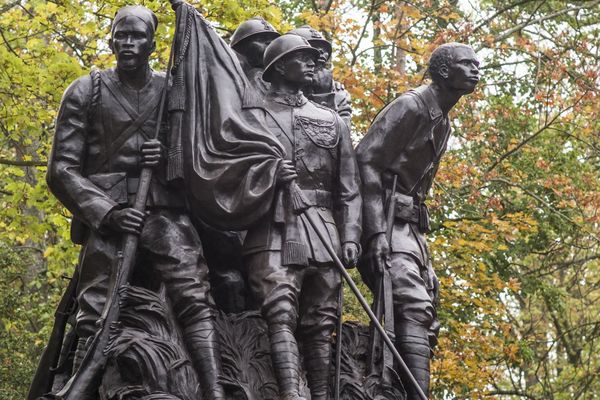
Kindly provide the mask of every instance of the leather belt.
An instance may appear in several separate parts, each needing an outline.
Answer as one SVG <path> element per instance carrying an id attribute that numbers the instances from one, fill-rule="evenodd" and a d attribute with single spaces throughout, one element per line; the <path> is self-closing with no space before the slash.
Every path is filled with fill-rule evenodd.
<path id="1" fill-rule="evenodd" d="M 417 224 L 421 232 L 425 233 L 429 232 L 430 227 L 429 218 L 429 213 L 426 204 L 423 202 L 419 203 L 417 199 L 402 194 L 396 193 L 396 199 L 395 218 L 400 221 Z"/>
<path id="2" fill-rule="evenodd" d="M 302 192 L 308 202 L 310 206 L 325 207 L 331 209 L 333 205 L 332 196 L 331 192 L 323 190 L 316 189 L 312 190 L 304 190 L 303 188 Z"/>

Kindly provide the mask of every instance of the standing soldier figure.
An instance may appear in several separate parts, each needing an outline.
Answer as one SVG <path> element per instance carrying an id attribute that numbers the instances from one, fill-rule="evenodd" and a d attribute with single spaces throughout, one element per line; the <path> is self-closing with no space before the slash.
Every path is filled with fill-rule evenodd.
<path id="1" fill-rule="evenodd" d="M 219 309 L 228 313 L 244 311 L 250 306 L 247 302 L 247 290 L 246 279 L 241 254 L 245 232 L 227 231 L 218 230 L 196 219 L 196 224 L 200 234 L 209 268 L 215 301 Z M 254 17 L 242 23 L 231 36 L 230 45 L 234 50 L 244 72 L 254 88 L 262 97 L 268 90 L 268 83 L 262 79 L 264 51 L 271 41 L 281 35 L 267 21 L 260 17 Z"/>
<path id="2" fill-rule="evenodd" d="M 426 395 L 429 388 L 429 369 L 431 349 L 436 344 L 439 327 L 436 314 L 437 279 L 431 265 L 424 234 L 428 231 L 429 223 L 425 201 L 441 159 L 446 149 L 450 133 L 448 113 L 461 97 L 472 92 L 479 80 L 479 64 L 471 47 L 456 42 L 439 46 L 430 57 L 429 67 L 432 83 L 404 93 L 381 111 L 357 148 L 357 157 L 361 174 L 364 200 L 363 242 L 368 249 L 366 262 L 371 268 L 363 272 L 369 280 L 388 267 L 392 283 L 396 344 L 398 351 Z M 389 203 L 393 182 L 396 182 L 394 216 L 391 243 L 386 238 L 387 222 L 385 205 Z M 402 378 L 410 400 L 419 398 L 407 379 Z"/>
<path id="3" fill-rule="evenodd" d="M 336 326 L 338 295 L 341 285 L 341 277 L 331 257 L 304 215 L 295 216 L 289 197 L 282 196 L 273 204 L 273 211 L 248 231 L 244 245 L 250 287 L 262 304 L 261 311 L 268 325 L 273 365 L 282 400 L 303 400 L 299 394 L 300 364 L 298 341 L 302 346 L 305 365 L 312 400 L 325 400 L 329 398 L 329 381 L 332 346 L 332 334 Z M 353 266 L 359 254 L 361 199 L 359 191 L 359 176 L 348 127 L 334 111 L 311 102 L 300 91 L 312 78 L 319 53 L 302 37 L 295 35 L 284 35 L 272 42 L 265 52 L 265 64 L 264 79 L 272 84 L 266 98 L 245 106 L 255 109 L 257 117 L 264 121 L 286 150 L 286 158 L 279 172 L 279 181 L 283 188 L 295 180 L 303 195 L 319 216 L 320 230 L 348 266 Z"/>
<path id="4" fill-rule="evenodd" d="M 151 138 L 156 129 L 161 93 L 165 83 L 165 75 L 152 71 L 147 60 L 155 48 L 154 35 L 158 21 L 152 11 L 142 6 L 125 6 L 118 11 L 112 24 L 110 46 L 117 59 L 117 68 L 92 73 L 73 82 L 65 92 L 57 120 L 53 149 L 50 157 L 47 181 L 52 192 L 74 215 L 72 231 L 76 243 L 85 245 L 80 257 L 79 283 L 77 289 L 78 312 L 76 318 L 76 332 L 79 338 L 74 364 L 76 371 L 97 328 L 96 323 L 105 305 L 111 268 L 115 265 L 121 237 L 125 232 L 140 235 L 136 270 L 141 278 L 156 277 L 156 281 L 164 284 L 183 332 L 183 337 L 207 399 L 224 399 L 224 392 L 218 380 L 221 368 L 217 333 L 214 328 L 214 313 L 200 241 L 187 213 L 184 193 L 166 183 L 165 164 L 161 156 L 165 146 L 165 129 L 161 129 L 158 140 Z M 146 214 L 131 208 L 138 186 L 140 170 L 144 167 L 156 168 L 150 188 Z"/>
<path id="5" fill-rule="evenodd" d="M 352 112 L 350 95 L 341 83 L 333 80 L 330 62 L 332 51 L 332 44 L 319 32 L 308 25 L 305 25 L 287 32 L 306 38 L 311 46 L 318 50 L 320 54 L 315 69 L 315 74 L 311 83 L 304 88 L 305 93 L 308 98 L 316 103 L 324 106 L 336 111 L 341 118 L 351 127 L 351 116 Z"/>
<path id="6" fill-rule="evenodd" d="M 261 17 L 253 17 L 240 24 L 231 37 L 230 44 L 231 48 L 235 51 L 246 75 L 254 87 L 263 95 L 268 91 L 268 83 L 261 78 L 264 70 L 263 57 L 265 50 L 270 43 L 280 35 L 273 26 Z"/>

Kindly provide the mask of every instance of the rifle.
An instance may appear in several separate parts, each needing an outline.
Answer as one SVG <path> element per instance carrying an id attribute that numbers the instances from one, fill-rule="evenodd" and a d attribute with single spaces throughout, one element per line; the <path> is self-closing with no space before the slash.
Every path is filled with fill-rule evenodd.
<path id="1" fill-rule="evenodd" d="M 112 266 L 107 297 L 101 317 L 97 322 L 99 328 L 90 344 L 79 368 L 60 392 L 55 395 L 56 400 L 97 400 L 97 389 L 107 360 L 106 349 L 111 337 L 111 329 L 117 325 L 120 313 L 119 294 L 119 289 L 130 281 L 133 272 L 139 239 L 137 235 L 126 233 L 123 237 L 121 249 L 118 253 L 116 265 Z M 141 171 L 135 200 L 132 208 L 145 213 L 148 195 L 153 173 L 153 169 L 145 166 Z M 154 138 L 158 137 L 163 116 L 168 85 L 173 59 L 173 52 L 171 51 L 164 85 L 162 92 Z"/>
<path id="2" fill-rule="evenodd" d="M 76 290 L 79 278 L 78 266 L 74 272 L 54 314 L 55 320 L 51 335 L 47 345 L 42 354 L 35 374 L 29 389 L 27 400 L 35 400 L 47 393 L 51 392 L 55 376 L 58 370 L 59 363 L 63 349 L 68 353 L 70 349 L 65 349 L 63 344 L 66 326 L 77 305 L 76 298 Z"/>
<path id="3" fill-rule="evenodd" d="M 383 319 L 386 333 L 392 341 L 395 341 L 392 286 L 391 279 L 389 272 L 390 265 L 387 262 L 385 268 L 380 272 L 380 276 L 376 283 L 374 306 L 374 313 L 379 322 Z M 386 240 L 391 249 L 391 241 L 395 216 L 396 200 L 395 192 L 397 185 L 397 175 L 394 175 L 392 186 L 392 190 L 388 202 L 386 220 L 387 224 L 386 231 Z M 393 356 L 389 348 L 384 346 L 382 349 L 382 365 L 381 374 L 384 384 L 390 385 L 392 382 L 392 376 L 395 372 L 393 368 Z M 372 323 L 371 330 L 369 348 L 369 361 L 370 373 L 374 373 L 378 350 L 380 341 L 378 332 Z"/>
<path id="4" fill-rule="evenodd" d="M 294 211 L 303 213 L 306 217 L 309 223 L 315 231 L 334 263 L 356 297 L 361 305 L 368 315 L 374 326 L 383 339 L 385 344 L 389 349 L 398 365 L 409 381 L 414 387 L 420 400 L 428 400 L 426 396 L 404 361 L 400 355 L 383 327 L 377 319 L 371 308 L 342 263 L 325 234 L 320 227 L 319 218 L 314 209 L 306 205 L 309 203 L 303 199 L 304 205 Z M 303 198 L 301 191 L 295 182 L 291 182 L 298 197 Z"/>

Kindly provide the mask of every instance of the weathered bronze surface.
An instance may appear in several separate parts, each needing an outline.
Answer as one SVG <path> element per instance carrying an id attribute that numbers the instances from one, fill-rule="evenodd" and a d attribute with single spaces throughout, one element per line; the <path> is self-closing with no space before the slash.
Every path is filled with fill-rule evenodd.
<path id="1" fill-rule="evenodd" d="M 382 301 L 386 294 L 393 298 L 393 315 L 397 348 L 422 389 L 427 395 L 429 384 L 429 362 L 431 350 L 436 343 L 439 324 L 437 320 L 438 282 L 428 253 L 425 235 L 429 228 L 429 217 L 425 201 L 448 143 L 450 132 L 448 113 L 461 97 L 472 92 L 479 80 L 478 62 L 472 49 L 465 45 L 453 43 L 440 46 L 432 54 L 428 67 L 433 83 L 407 92 L 396 99 L 380 112 L 357 148 L 357 156 L 361 173 L 364 202 L 363 241 L 367 254 L 361 265 L 363 276 L 373 288 L 389 286 L 390 294 L 380 291 L 377 301 Z M 418 399 L 413 387 L 404 378 L 409 399 Z M 387 211 L 386 207 L 393 195 L 395 206 Z M 386 285 L 382 280 L 391 280 L 391 285 Z M 388 220 L 394 225 L 388 227 Z M 388 228 L 391 233 L 386 237 Z"/>
<path id="2" fill-rule="evenodd" d="M 425 201 L 450 135 L 448 112 L 462 96 L 473 91 L 479 76 L 477 59 L 469 46 L 445 44 L 433 53 L 429 68 L 434 83 L 403 94 L 381 111 L 355 153 L 351 143 L 350 96 L 333 77 L 329 61 L 333 45 L 319 32 L 305 25 L 282 36 L 260 16 L 242 23 L 227 44 L 192 6 L 180 0 L 172 0 L 177 25 L 167 76 L 148 67 L 158 21 L 151 10 L 141 6 L 124 6 L 113 19 L 110 46 L 118 60 L 115 68 L 90 73 L 69 85 L 62 100 L 48 171 L 49 190 L 73 213 L 72 240 L 83 246 L 78 267 L 60 305 L 53 334 L 32 385 L 28 399 L 106 400 L 129 399 L 270 399 L 299 400 L 420 399 L 428 391 L 430 355 L 439 327 L 436 316 L 437 283 L 424 239 L 429 224 Z M 356 266 L 364 246 L 360 272 L 375 293 L 375 319 L 384 320 L 387 331 L 384 342 L 366 327 L 340 323 L 342 275 L 366 309 L 368 305 L 344 269 Z M 375 332 L 385 333 L 378 321 Z"/>

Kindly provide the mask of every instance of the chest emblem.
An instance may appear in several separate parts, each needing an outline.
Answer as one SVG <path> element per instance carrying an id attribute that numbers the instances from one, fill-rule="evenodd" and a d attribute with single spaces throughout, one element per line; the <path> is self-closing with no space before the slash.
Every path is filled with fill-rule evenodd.
<path id="1" fill-rule="evenodd" d="M 335 120 L 331 121 L 310 118 L 302 116 L 296 116 L 295 121 L 296 128 L 303 132 L 315 145 L 324 148 L 332 148 L 336 147 L 339 141 L 339 136 L 337 133 L 336 124 Z"/>

